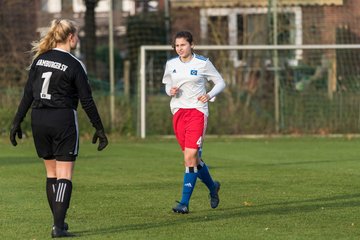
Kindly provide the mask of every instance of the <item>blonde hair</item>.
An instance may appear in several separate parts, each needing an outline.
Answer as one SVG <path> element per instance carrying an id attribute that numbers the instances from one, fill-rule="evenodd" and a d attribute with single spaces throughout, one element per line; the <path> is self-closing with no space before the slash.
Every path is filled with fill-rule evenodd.
<path id="1" fill-rule="evenodd" d="M 41 41 L 35 41 L 32 43 L 32 47 L 31 51 L 34 55 L 32 59 L 33 62 L 39 55 L 40 55 L 54 48 L 55 48 L 58 43 L 65 43 L 67 39 L 70 34 L 74 34 L 76 33 L 78 29 L 76 25 L 73 21 L 66 19 L 56 19 L 51 21 L 51 24 L 45 36 L 44 36 L 39 40 Z"/>

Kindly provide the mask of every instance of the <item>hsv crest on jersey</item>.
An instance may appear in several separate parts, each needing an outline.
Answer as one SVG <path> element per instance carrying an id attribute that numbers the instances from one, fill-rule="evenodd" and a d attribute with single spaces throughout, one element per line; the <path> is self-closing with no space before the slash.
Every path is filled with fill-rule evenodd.
<path id="1" fill-rule="evenodd" d="M 197 75 L 197 70 L 191 70 L 190 73 L 192 75 Z"/>

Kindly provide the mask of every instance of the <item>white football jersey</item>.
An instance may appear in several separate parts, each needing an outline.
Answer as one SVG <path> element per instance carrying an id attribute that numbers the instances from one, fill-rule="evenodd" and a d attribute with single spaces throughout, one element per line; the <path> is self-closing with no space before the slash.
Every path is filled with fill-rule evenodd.
<path id="1" fill-rule="evenodd" d="M 162 83 L 166 85 L 167 90 L 174 86 L 179 87 L 179 91 L 177 95 L 173 97 L 170 102 L 170 108 L 172 113 L 174 114 L 181 108 L 187 109 L 194 108 L 202 112 L 207 116 L 209 115 L 208 108 L 208 103 L 203 103 L 197 99 L 198 97 L 206 94 L 206 81 L 212 81 L 215 85 L 209 93 L 210 98 L 214 97 L 224 89 L 225 83 L 223 79 L 209 59 L 199 55 L 193 54 L 193 58 L 188 62 L 182 62 L 179 57 L 174 58 L 167 61 L 163 78 Z M 169 90 L 166 94 L 170 95 Z"/>

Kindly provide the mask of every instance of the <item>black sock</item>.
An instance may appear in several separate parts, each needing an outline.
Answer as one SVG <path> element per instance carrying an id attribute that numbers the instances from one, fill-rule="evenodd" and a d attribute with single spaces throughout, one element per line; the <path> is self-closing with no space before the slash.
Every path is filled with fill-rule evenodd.
<path id="1" fill-rule="evenodd" d="M 72 183 L 70 180 L 64 179 L 59 179 L 58 181 L 57 179 L 56 191 L 54 203 L 54 225 L 59 228 L 62 229 L 64 228 L 64 222 L 67 210 L 69 206 L 71 197 L 72 189 Z"/>
<path id="2" fill-rule="evenodd" d="M 48 203 L 52 213 L 53 213 L 53 207 L 55 196 L 55 191 L 57 179 L 55 178 L 47 178 L 46 183 L 46 191 Z"/>

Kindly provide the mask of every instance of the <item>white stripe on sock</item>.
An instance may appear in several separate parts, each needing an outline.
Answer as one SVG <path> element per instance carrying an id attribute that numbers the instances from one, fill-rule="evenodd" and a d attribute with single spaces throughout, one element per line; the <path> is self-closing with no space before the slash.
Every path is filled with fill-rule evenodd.
<path id="1" fill-rule="evenodd" d="M 62 191 L 64 186 L 64 183 L 60 183 L 60 185 L 58 189 L 57 196 L 57 202 L 60 202 L 61 194 Z"/>
<path id="2" fill-rule="evenodd" d="M 59 193 L 62 187 L 62 183 L 58 183 L 58 188 L 57 189 L 55 201 L 58 202 L 59 200 Z"/>
<path id="3" fill-rule="evenodd" d="M 61 201 L 59 202 L 63 202 L 64 201 L 64 197 L 67 186 L 66 182 L 65 184 L 64 182 L 64 186 L 61 197 Z"/>
<path id="4" fill-rule="evenodd" d="M 190 173 L 190 167 L 185 167 L 185 173 Z M 192 173 L 197 173 L 198 171 L 197 167 L 193 167 L 194 172 Z"/>
<path id="5" fill-rule="evenodd" d="M 66 189 L 66 183 L 59 183 L 57 194 L 56 198 L 56 202 L 63 202 L 64 197 L 64 193 Z"/>

